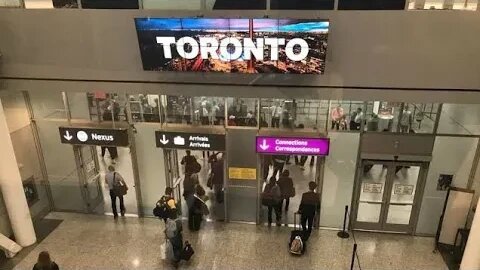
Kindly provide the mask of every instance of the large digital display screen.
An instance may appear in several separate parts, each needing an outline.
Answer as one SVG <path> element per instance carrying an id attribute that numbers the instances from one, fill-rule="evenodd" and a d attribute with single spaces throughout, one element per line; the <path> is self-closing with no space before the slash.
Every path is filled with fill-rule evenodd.
<path id="1" fill-rule="evenodd" d="M 231 19 L 209 18 L 136 18 L 135 21 L 142 61 L 144 70 L 157 71 L 185 71 L 239 73 L 270 73 L 293 74 L 324 74 L 325 64 L 329 26 L 329 22 L 325 20 L 301 19 Z"/>

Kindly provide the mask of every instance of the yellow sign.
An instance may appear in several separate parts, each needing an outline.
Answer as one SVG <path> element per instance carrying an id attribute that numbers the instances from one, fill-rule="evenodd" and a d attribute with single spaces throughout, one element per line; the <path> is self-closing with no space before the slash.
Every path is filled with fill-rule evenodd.
<path id="1" fill-rule="evenodd" d="M 256 168 L 245 168 L 233 167 L 229 167 L 229 178 L 231 179 L 244 180 L 256 180 L 257 178 Z"/>

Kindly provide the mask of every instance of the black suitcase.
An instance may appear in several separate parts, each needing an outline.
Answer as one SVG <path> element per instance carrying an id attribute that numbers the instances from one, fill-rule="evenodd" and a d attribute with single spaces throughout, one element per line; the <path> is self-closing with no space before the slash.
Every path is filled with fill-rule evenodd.
<path id="1" fill-rule="evenodd" d="M 290 247 L 294 239 L 299 235 L 302 240 L 303 245 L 302 254 L 305 253 L 306 249 L 306 237 L 304 232 L 301 228 L 300 224 L 301 223 L 297 223 L 297 215 L 301 215 L 298 213 L 294 213 L 294 228 L 291 232 L 290 240 L 288 244 L 288 248 L 290 251 Z M 298 228 L 297 229 L 297 224 L 298 224 Z"/>

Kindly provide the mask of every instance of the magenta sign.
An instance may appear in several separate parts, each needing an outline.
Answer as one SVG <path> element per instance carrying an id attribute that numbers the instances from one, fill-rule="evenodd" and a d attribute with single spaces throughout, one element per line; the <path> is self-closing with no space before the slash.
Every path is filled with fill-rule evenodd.
<path id="1" fill-rule="evenodd" d="M 306 155 L 310 155 L 327 156 L 329 153 L 329 138 L 313 138 L 291 137 L 280 137 L 258 136 L 256 139 L 256 153 L 277 154 L 285 154 Z"/>

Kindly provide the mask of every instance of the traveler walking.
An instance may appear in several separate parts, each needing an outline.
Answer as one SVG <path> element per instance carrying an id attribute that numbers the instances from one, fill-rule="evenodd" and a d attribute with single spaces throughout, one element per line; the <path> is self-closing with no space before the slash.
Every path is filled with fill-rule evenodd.
<path id="1" fill-rule="evenodd" d="M 201 223 L 204 215 L 208 215 L 209 213 L 208 207 L 203 199 L 205 195 L 205 191 L 202 186 L 198 185 L 197 185 L 195 189 L 195 192 L 193 202 L 191 207 L 189 210 L 189 228 L 191 224 L 191 230 L 196 231 L 200 230 Z"/>
<path id="2" fill-rule="evenodd" d="M 183 157 L 180 164 L 184 166 L 184 169 L 185 175 L 189 175 L 200 172 L 201 168 L 201 166 L 198 162 L 195 156 L 191 155 L 191 151 L 190 150 L 186 150 L 186 156 Z"/>
<path id="3" fill-rule="evenodd" d="M 320 209 L 320 199 L 319 194 L 315 192 L 317 185 L 315 182 L 311 181 L 309 184 L 309 191 L 302 194 L 302 197 L 298 213 L 299 212 L 301 215 L 301 223 L 303 231 L 306 232 L 305 238 L 308 240 L 312 230 L 314 218 L 316 214 Z"/>
<path id="4" fill-rule="evenodd" d="M 114 166 L 110 165 L 108 168 L 108 172 L 105 176 L 105 181 L 108 186 L 111 200 L 112 210 L 115 220 L 118 216 L 116 204 L 116 198 L 119 197 L 120 206 L 120 210 L 121 216 L 125 216 L 125 209 L 123 196 L 127 194 L 128 187 L 120 173 L 116 172 Z"/>
<path id="5" fill-rule="evenodd" d="M 276 221 L 276 225 L 281 227 L 281 202 L 282 198 L 280 189 L 277 184 L 276 177 L 272 176 L 270 179 L 268 184 L 266 184 L 264 189 L 262 193 L 262 204 L 268 208 L 268 226 L 271 226 L 272 220 L 272 212 L 275 211 Z"/>
<path id="6" fill-rule="evenodd" d="M 47 251 L 43 251 L 39 253 L 38 259 L 36 264 L 34 265 L 33 270 L 59 270 L 59 266 L 53 261 L 52 261 L 48 252 Z"/>
<path id="7" fill-rule="evenodd" d="M 280 209 L 281 209 L 283 205 L 283 201 L 285 201 L 285 211 L 288 211 L 289 204 L 290 202 L 290 198 L 295 196 L 295 189 L 294 187 L 292 178 L 290 176 L 289 170 L 286 170 L 281 173 L 279 180 L 277 182 L 281 192 L 282 199 L 280 203 Z"/>

